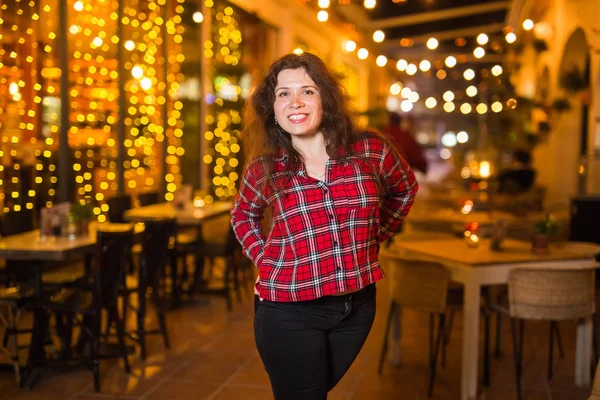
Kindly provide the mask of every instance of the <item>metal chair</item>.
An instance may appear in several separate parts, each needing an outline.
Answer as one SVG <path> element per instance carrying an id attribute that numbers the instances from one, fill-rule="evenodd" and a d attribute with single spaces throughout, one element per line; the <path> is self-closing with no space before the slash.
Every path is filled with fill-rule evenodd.
<path id="1" fill-rule="evenodd" d="M 130 195 L 122 195 L 116 196 L 107 199 L 107 204 L 109 207 L 108 214 L 108 218 L 110 222 L 119 223 L 125 223 L 124 213 L 132 208 L 132 199 Z"/>
<path id="2" fill-rule="evenodd" d="M 388 338 L 392 320 L 397 307 L 407 308 L 430 313 L 431 323 L 430 329 L 429 360 L 430 374 L 429 378 L 428 397 L 432 396 L 438 357 L 445 333 L 445 316 L 447 309 L 447 296 L 450 277 L 450 272 L 441 264 L 429 262 L 403 259 L 391 252 L 384 251 L 379 255 L 382 266 L 392 274 L 392 298 L 385 329 L 383 345 L 378 366 L 378 373 L 382 373 L 384 361 L 388 348 Z M 437 332 L 434 340 L 434 320 L 437 315 L 439 321 Z"/>
<path id="3" fill-rule="evenodd" d="M 515 374 L 518 400 L 522 399 L 522 391 L 521 384 L 523 348 L 524 320 L 550 321 L 550 330 L 548 377 L 552 377 L 552 362 L 554 339 L 554 333 L 558 332 L 557 321 L 568 320 L 575 320 L 593 316 L 595 309 L 595 296 L 594 277 L 595 271 L 591 269 L 573 270 L 547 269 L 527 269 L 519 268 L 510 272 L 508 283 L 508 289 L 509 299 L 508 308 L 497 305 L 490 305 L 491 309 L 510 316 L 513 347 L 514 351 Z M 488 331 L 485 336 L 490 336 Z"/>
<path id="4" fill-rule="evenodd" d="M 64 288 L 44 302 L 44 307 L 60 316 L 57 320 L 57 329 L 61 337 L 64 346 L 63 350 L 69 350 L 73 320 L 81 327 L 80 339 L 77 345 L 77 350 L 81 353 L 86 342 L 90 344 L 90 367 L 93 373 L 95 390 L 100 392 L 100 385 L 99 362 L 101 358 L 111 358 L 118 357 L 123 359 L 126 373 L 130 371 L 125 344 L 125 337 L 124 316 L 120 316 L 118 310 L 118 295 L 124 281 L 125 269 L 133 237 L 133 228 L 128 228 L 121 231 L 98 231 L 94 260 L 89 281 L 77 288 Z M 116 323 L 119 350 L 118 354 L 100 354 L 102 310 L 106 311 Z M 67 316 L 67 326 L 58 323 L 62 319 L 62 315 Z"/>
<path id="5" fill-rule="evenodd" d="M 157 192 L 146 192 L 138 194 L 138 201 L 140 206 L 145 206 L 159 203 L 160 201 L 160 194 Z"/>

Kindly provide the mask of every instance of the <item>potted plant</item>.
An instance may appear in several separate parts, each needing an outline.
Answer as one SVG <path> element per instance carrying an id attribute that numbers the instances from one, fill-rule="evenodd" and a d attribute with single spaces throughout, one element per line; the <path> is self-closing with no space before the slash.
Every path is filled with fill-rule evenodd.
<path id="1" fill-rule="evenodd" d="M 532 241 L 532 251 L 535 253 L 543 253 L 548 252 L 550 240 L 558 233 L 558 222 L 554 215 L 548 213 L 545 217 L 534 223 Z"/>
<path id="2" fill-rule="evenodd" d="M 93 208 L 91 204 L 87 203 L 85 204 L 76 204 L 71 207 L 71 213 L 73 217 L 77 223 L 79 228 L 78 231 L 80 235 L 89 234 L 89 224 L 93 216 Z"/>

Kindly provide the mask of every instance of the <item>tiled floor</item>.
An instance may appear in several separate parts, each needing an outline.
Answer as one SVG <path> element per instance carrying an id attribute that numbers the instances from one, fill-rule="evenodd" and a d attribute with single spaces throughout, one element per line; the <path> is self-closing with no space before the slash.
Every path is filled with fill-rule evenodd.
<path id="1" fill-rule="evenodd" d="M 170 312 L 167 319 L 173 348 L 166 352 L 159 337 L 150 338 L 148 359 L 144 364 L 135 356 L 130 357 L 133 372 L 125 374 L 119 362 L 107 360 L 101 363 L 102 392 L 97 394 L 93 389 L 91 372 L 84 369 L 54 374 L 45 378 L 30 392 L 17 389 L 10 370 L 0 370 L 0 399 L 24 400 L 29 399 L 51 400 L 66 399 L 96 400 L 123 399 L 173 400 L 180 399 L 260 400 L 272 399 L 268 379 L 255 349 L 252 327 L 253 315 L 251 298 L 248 294 L 242 304 L 235 304 L 233 312 L 227 313 L 223 299 L 200 300 Z M 330 394 L 329 399 L 335 400 L 364 399 L 396 399 L 411 400 L 426 399 L 428 370 L 427 366 L 428 316 L 409 311 L 404 313 L 404 335 L 402 345 L 402 365 L 396 369 L 387 365 L 382 376 L 377 376 L 376 367 L 388 306 L 387 285 L 385 281 L 378 286 L 378 314 L 371 334 L 363 350 L 346 376 Z M 586 400 L 589 390 L 576 389 L 573 381 L 575 323 L 560 323 L 566 354 L 565 359 L 555 358 L 555 377 L 551 382 L 545 378 L 548 342 L 547 325 L 530 322 L 526 327 L 526 347 L 523 384 L 525 400 Z M 438 370 L 433 399 L 458 399 L 460 386 L 461 315 L 457 314 L 448 353 L 447 368 Z M 483 400 L 515 399 L 511 346 L 507 346 L 505 356 L 492 362 L 492 387 L 481 389 L 478 399 Z M 504 334 L 507 343 L 511 343 L 507 325 Z"/>

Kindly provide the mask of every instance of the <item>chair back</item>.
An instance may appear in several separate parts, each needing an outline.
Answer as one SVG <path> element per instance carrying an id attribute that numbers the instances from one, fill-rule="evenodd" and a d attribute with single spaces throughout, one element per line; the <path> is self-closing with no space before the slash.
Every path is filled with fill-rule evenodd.
<path id="1" fill-rule="evenodd" d="M 600 362 L 599 362 L 596 368 L 595 376 L 594 380 L 591 394 L 588 400 L 600 400 Z"/>
<path id="2" fill-rule="evenodd" d="M 412 260 L 404 259 L 399 256 L 389 252 L 382 252 L 380 255 L 380 261 L 384 269 L 390 272 L 392 279 L 392 300 L 399 306 L 432 313 L 444 313 L 446 308 L 448 287 L 450 279 L 450 273 L 443 265 L 436 263 L 418 260 Z"/>
<path id="3" fill-rule="evenodd" d="M 160 196 L 158 192 L 143 192 L 145 193 L 140 193 L 138 196 L 138 201 L 140 206 L 145 206 L 159 203 L 160 201 Z"/>
<path id="4" fill-rule="evenodd" d="M 119 231 L 106 231 L 98 230 L 97 234 L 96 249 L 96 256 L 95 261 L 92 265 L 92 274 L 95 294 L 98 304 L 102 308 L 109 308 L 115 306 L 118 300 L 119 291 L 124 282 L 125 276 L 125 267 L 127 264 L 133 241 L 134 231 L 132 227 Z"/>
<path id="5" fill-rule="evenodd" d="M 30 209 L 23 209 L 19 211 L 12 211 L 3 215 L 0 220 L 0 234 L 3 236 L 9 236 L 34 230 L 34 212 Z"/>
<path id="6" fill-rule="evenodd" d="M 162 220 L 149 221 L 145 222 L 145 228 L 142 237 L 142 251 L 140 255 L 140 281 L 139 285 L 141 291 L 148 287 L 156 288 L 159 280 L 166 267 L 169 253 L 169 245 L 171 238 L 176 235 L 177 226 L 174 219 L 160 219 Z"/>
<path id="7" fill-rule="evenodd" d="M 108 213 L 108 217 L 110 222 L 119 223 L 125 223 L 124 212 L 132 208 L 132 199 L 130 195 L 123 195 L 119 196 L 115 196 L 107 199 L 107 204 L 109 207 Z"/>
<path id="8" fill-rule="evenodd" d="M 509 309 L 511 317 L 517 318 L 539 320 L 559 320 L 585 318 L 591 316 L 595 310 L 594 280 L 595 270 L 591 269 L 572 270 L 544 269 L 529 269 L 519 268 L 511 271 L 508 282 L 509 302 Z"/>

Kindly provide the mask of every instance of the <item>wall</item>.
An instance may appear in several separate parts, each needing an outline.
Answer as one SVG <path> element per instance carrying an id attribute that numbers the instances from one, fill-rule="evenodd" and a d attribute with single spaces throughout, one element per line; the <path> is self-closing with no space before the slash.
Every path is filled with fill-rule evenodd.
<path id="1" fill-rule="evenodd" d="M 564 90 L 558 85 L 562 61 L 579 63 L 585 58 L 581 44 L 567 43 L 577 29 L 581 28 L 589 47 L 591 74 L 592 103 L 590 107 L 587 138 L 589 150 L 600 149 L 600 139 L 594 140 L 594 131 L 598 129 L 596 119 L 600 117 L 600 24 L 597 20 L 600 15 L 600 0 L 525 0 L 513 2 L 513 9 L 508 21 L 519 31 L 521 22 L 527 18 L 532 18 L 535 23 L 546 22 L 551 28 L 551 35 L 546 39 L 550 50 L 538 55 L 522 57 L 523 65 L 520 72 L 524 75 L 518 78 L 518 89 L 523 90 L 533 76 L 537 82 L 547 68 L 549 75 L 548 98 L 551 100 L 565 95 Z M 579 193 L 580 156 L 581 100 L 578 96 L 569 95 L 569 99 L 573 108 L 568 112 L 553 116 L 552 121 L 553 128 L 547 141 L 537 146 L 534 154 L 535 166 L 538 170 L 538 183 L 547 187 L 549 204 L 568 204 L 571 198 Z M 587 194 L 600 193 L 600 171 L 588 170 L 588 166 L 584 165 L 584 177 L 587 181 Z"/>

